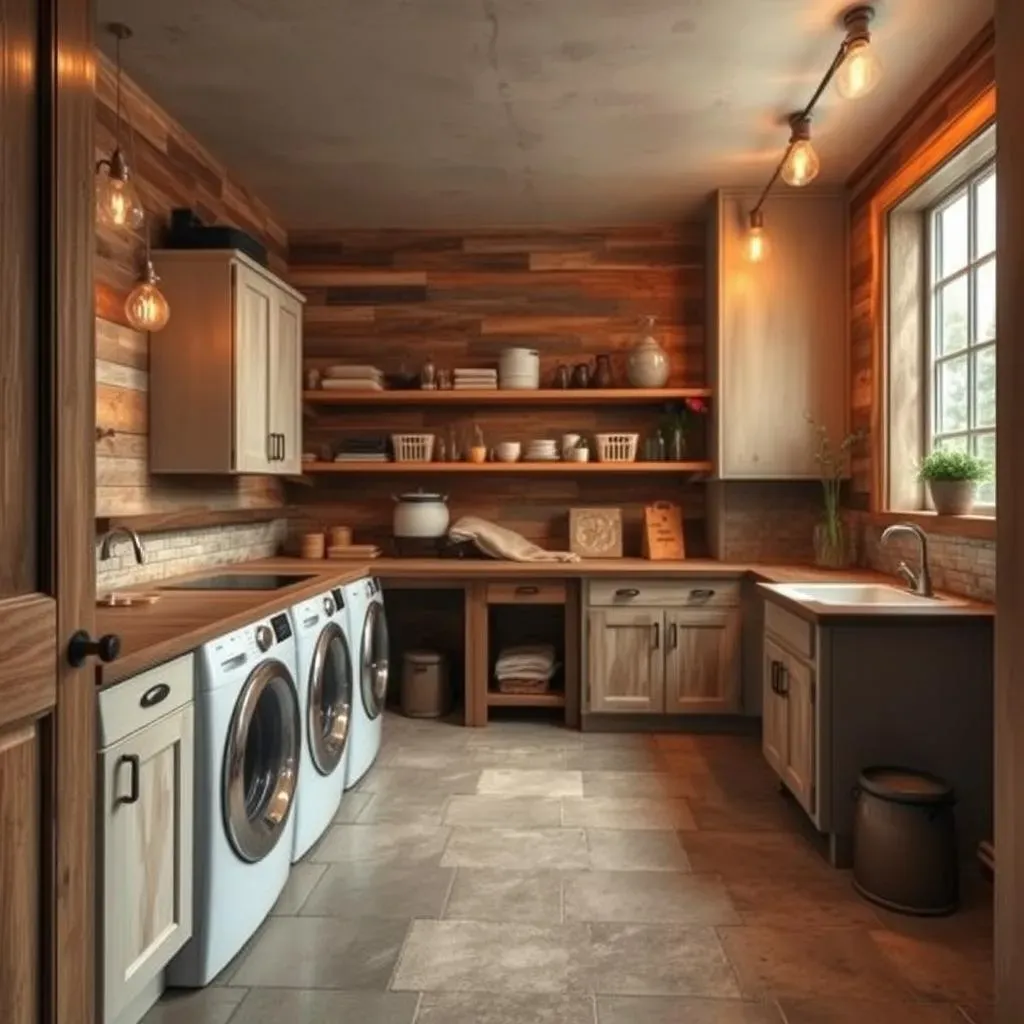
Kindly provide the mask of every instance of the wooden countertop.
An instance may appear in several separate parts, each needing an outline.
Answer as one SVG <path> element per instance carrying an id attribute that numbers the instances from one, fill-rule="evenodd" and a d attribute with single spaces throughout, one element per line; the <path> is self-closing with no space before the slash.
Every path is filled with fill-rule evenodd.
<path id="1" fill-rule="evenodd" d="M 160 590 L 172 580 L 162 580 L 117 592 L 160 593 L 160 600 L 154 604 L 129 607 L 96 607 L 96 635 L 112 633 L 121 637 L 121 653 L 116 661 L 98 666 L 97 681 L 102 687 L 118 682 L 148 668 L 190 651 L 216 637 L 284 610 L 306 599 L 365 575 L 363 563 L 313 563 L 279 559 L 208 568 L 174 578 L 173 582 L 202 577 L 218 572 L 264 571 L 268 568 L 302 571 L 310 574 L 312 579 L 274 591 L 186 591 Z"/>
<path id="2" fill-rule="evenodd" d="M 121 654 L 116 662 L 98 666 L 97 682 L 104 687 L 189 651 L 218 636 L 288 608 L 305 599 L 370 573 L 388 583 L 436 581 L 450 584 L 487 578 L 535 579 L 542 578 L 661 577 L 703 577 L 740 578 L 749 574 L 761 582 L 782 583 L 845 581 L 893 583 L 890 576 L 869 570 L 855 569 L 836 571 L 807 566 L 723 562 L 707 559 L 654 562 L 635 558 L 587 560 L 576 562 L 518 563 L 478 559 L 383 558 L 366 562 L 319 561 L 277 557 L 205 569 L 175 578 L 175 582 L 222 572 L 272 572 L 309 574 L 311 579 L 273 592 L 161 591 L 168 579 L 129 589 L 149 593 L 160 591 L 162 599 L 153 605 L 124 608 L 96 608 L 96 634 L 115 633 L 121 638 Z M 994 606 L 956 598 L 964 610 L 992 614 Z"/>

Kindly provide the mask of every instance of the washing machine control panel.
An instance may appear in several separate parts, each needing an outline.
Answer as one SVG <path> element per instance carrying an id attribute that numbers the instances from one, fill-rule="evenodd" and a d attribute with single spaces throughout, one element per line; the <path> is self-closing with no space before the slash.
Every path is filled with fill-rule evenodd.
<path id="1" fill-rule="evenodd" d="M 324 596 L 323 601 L 323 607 L 325 615 L 329 617 L 333 616 L 335 612 L 335 602 L 333 597 L 329 594 Z"/>
<path id="2" fill-rule="evenodd" d="M 333 588 L 332 594 L 336 609 L 339 612 L 345 608 L 345 602 L 342 588 Z"/>
<path id="3" fill-rule="evenodd" d="M 293 635 L 291 626 L 287 613 L 282 613 L 272 617 L 270 622 L 274 637 L 276 637 L 277 642 L 282 642 Z"/>

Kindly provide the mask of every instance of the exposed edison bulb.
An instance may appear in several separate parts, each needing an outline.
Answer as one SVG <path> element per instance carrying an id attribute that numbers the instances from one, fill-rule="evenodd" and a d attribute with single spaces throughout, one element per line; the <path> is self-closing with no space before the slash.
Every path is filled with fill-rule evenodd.
<path id="1" fill-rule="evenodd" d="M 101 161 L 97 167 L 96 196 L 96 208 L 97 222 L 102 226 L 121 229 L 136 230 L 142 227 L 145 217 L 144 208 L 129 174 L 128 168 L 120 151 L 116 150 L 109 161 Z"/>
<path id="2" fill-rule="evenodd" d="M 793 144 L 782 168 L 781 176 L 786 183 L 794 187 L 802 187 L 808 185 L 818 174 L 820 167 L 820 162 L 815 150 L 809 140 L 802 140 Z"/>
<path id="3" fill-rule="evenodd" d="M 761 263 L 770 256 L 770 242 L 764 227 L 764 219 L 761 210 L 752 210 L 750 216 L 750 224 L 743 243 L 743 253 L 746 260 L 752 263 Z"/>
<path id="4" fill-rule="evenodd" d="M 151 262 L 147 261 L 139 282 L 129 294 L 125 304 L 125 311 L 128 321 L 132 327 L 140 331 L 153 333 L 162 330 L 167 324 L 170 317 L 170 309 L 168 301 L 158 287 L 158 279 Z"/>
<path id="5" fill-rule="evenodd" d="M 881 63 L 868 38 L 859 38 L 850 43 L 847 53 L 835 76 L 836 91 L 845 99 L 856 99 L 868 94 L 876 87 L 882 76 L 882 68 Z"/>
<path id="6" fill-rule="evenodd" d="M 789 148 L 781 169 L 781 177 L 788 184 L 794 187 L 802 187 L 810 184 L 818 174 L 820 167 L 820 161 L 810 141 L 810 119 L 802 114 L 796 114 L 791 119 L 792 129 Z"/>

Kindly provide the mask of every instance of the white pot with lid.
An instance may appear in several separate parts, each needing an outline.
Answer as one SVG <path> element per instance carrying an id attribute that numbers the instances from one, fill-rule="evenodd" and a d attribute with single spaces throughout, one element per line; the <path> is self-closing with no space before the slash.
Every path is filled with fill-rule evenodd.
<path id="1" fill-rule="evenodd" d="M 395 506 L 393 517 L 393 535 L 397 538 L 433 539 L 445 536 L 450 519 L 446 496 L 435 492 L 426 492 L 421 489 L 416 491 L 394 496 Z"/>
<path id="2" fill-rule="evenodd" d="M 500 389 L 534 390 L 539 388 L 540 368 L 539 351 L 522 347 L 510 347 L 502 350 L 499 358 L 498 381 Z"/>

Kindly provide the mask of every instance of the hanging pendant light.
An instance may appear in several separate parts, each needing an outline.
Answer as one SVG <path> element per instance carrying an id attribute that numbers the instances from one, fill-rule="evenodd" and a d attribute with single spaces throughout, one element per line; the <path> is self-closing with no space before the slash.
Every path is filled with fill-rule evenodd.
<path id="1" fill-rule="evenodd" d="M 764 216 L 760 208 L 754 208 L 749 215 L 749 227 L 743 243 L 743 255 L 748 262 L 759 263 L 767 259 L 770 254 L 770 242 L 764 227 Z"/>
<path id="2" fill-rule="evenodd" d="M 115 149 L 109 158 L 98 161 L 96 165 L 96 217 L 99 225 L 117 229 L 138 230 L 144 223 L 145 213 L 137 191 L 131 179 L 128 162 L 121 148 L 121 91 L 122 73 L 120 47 L 122 41 L 131 37 L 132 33 L 128 26 L 121 23 L 111 23 L 107 28 L 116 40 L 116 114 Z"/>
<path id="3" fill-rule="evenodd" d="M 809 184 L 817 177 L 820 167 L 819 158 L 810 140 L 810 118 L 802 114 L 795 114 L 791 119 L 792 128 L 789 149 L 782 165 L 780 175 L 787 184 L 794 187 L 803 187 Z"/>
<path id="4" fill-rule="evenodd" d="M 149 241 L 149 232 L 147 227 L 145 258 L 138 282 L 129 294 L 125 303 L 125 314 L 130 325 L 137 330 L 150 333 L 158 332 L 166 326 L 170 317 L 170 305 L 158 286 L 159 279 L 152 262 Z"/>
<path id="5" fill-rule="evenodd" d="M 881 63 L 872 45 L 869 24 L 874 15 L 874 8 L 867 6 L 858 6 L 849 10 L 843 18 L 847 33 L 845 41 L 845 56 L 835 75 L 836 92 L 845 99 L 856 99 L 868 94 L 875 88 L 882 76 Z"/>

